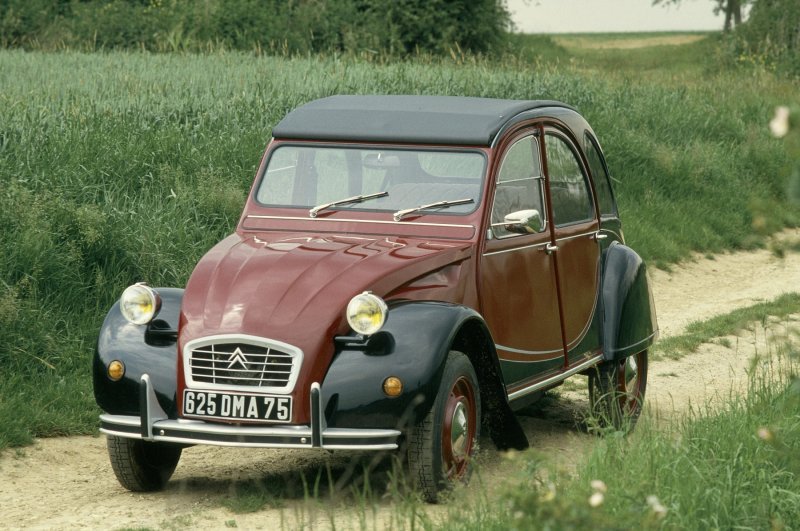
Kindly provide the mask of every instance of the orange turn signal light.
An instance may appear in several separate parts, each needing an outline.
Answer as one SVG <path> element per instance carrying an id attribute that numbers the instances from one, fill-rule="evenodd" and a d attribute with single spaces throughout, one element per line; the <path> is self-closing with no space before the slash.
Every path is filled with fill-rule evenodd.
<path id="1" fill-rule="evenodd" d="M 398 378 L 394 376 L 390 376 L 384 380 L 383 385 L 383 389 L 385 394 L 390 397 L 397 397 L 402 393 L 403 387 L 402 381 Z"/>
<path id="2" fill-rule="evenodd" d="M 108 377 L 113 381 L 118 381 L 124 376 L 125 372 L 125 367 L 123 363 L 119 360 L 115 360 L 109 363 L 107 370 Z"/>

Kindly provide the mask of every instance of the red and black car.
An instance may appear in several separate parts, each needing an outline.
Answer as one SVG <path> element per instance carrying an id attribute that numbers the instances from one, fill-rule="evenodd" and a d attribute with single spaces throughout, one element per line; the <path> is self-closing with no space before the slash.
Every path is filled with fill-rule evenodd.
<path id="1" fill-rule="evenodd" d="M 114 470 L 123 487 L 136 491 L 162 488 L 186 446 L 198 444 L 253 447 L 390 450 L 402 447 L 408 454 L 410 474 L 427 499 L 433 501 L 453 479 L 465 477 L 482 426 L 499 448 L 524 448 L 528 444 L 513 412 L 574 374 L 589 376 L 591 402 L 608 422 L 634 421 L 642 408 L 647 372 L 647 350 L 658 333 L 644 262 L 625 244 L 606 164 L 594 131 L 578 112 L 561 102 L 425 96 L 336 96 L 310 102 L 291 112 L 276 126 L 235 232 L 211 249 L 199 262 L 184 289 L 132 285 L 111 309 L 101 329 L 94 364 L 94 388 Z"/>

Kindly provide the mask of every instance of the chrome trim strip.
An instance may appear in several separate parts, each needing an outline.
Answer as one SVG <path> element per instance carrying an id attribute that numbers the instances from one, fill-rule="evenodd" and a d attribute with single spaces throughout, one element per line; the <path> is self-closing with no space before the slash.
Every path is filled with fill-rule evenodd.
<path id="1" fill-rule="evenodd" d="M 309 222 L 321 222 L 325 221 L 334 222 L 363 223 L 385 224 L 396 225 L 405 225 L 438 227 L 461 228 L 467 228 L 475 230 L 475 226 L 471 225 L 432 223 L 395 221 L 375 220 L 352 219 L 336 218 L 313 218 L 303 217 L 281 216 L 253 215 L 248 215 L 246 219 L 262 219 L 285 220 L 289 220 Z"/>
<path id="2" fill-rule="evenodd" d="M 303 351 L 297 347 L 277 340 L 244 334 L 222 334 L 199 338 L 188 342 L 183 348 L 183 367 L 187 390 L 226 390 L 231 391 L 238 390 L 251 393 L 255 392 L 269 394 L 287 395 L 292 393 L 296 384 L 303 361 L 304 355 Z M 286 384 L 278 386 L 265 386 L 222 384 L 202 382 L 196 382 L 192 376 L 191 359 L 190 353 L 194 350 L 217 344 L 234 344 L 242 343 L 264 348 L 277 350 L 290 356 L 292 361 L 292 367 Z"/>
<path id="3" fill-rule="evenodd" d="M 550 244 L 550 241 L 529 245 L 521 247 L 517 247 L 510 249 L 488 252 L 490 253 L 484 253 L 483 256 L 488 256 L 505 253 L 540 247 L 544 247 Z M 556 242 L 568 241 L 568 240 L 591 236 L 597 233 L 599 231 L 591 231 L 589 232 L 580 234 L 556 239 Z M 490 226 L 494 226 L 498 224 L 493 224 Z M 506 223 L 501 223 L 504 225 Z"/>
<path id="4" fill-rule="evenodd" d="M 504 350 L 510 352 L 529 355 L 539 355 L 561 353 L 563 354 L 563 349 L 559 349 L 546 351 L 531 351 L 503 346 L 504 345 L 495 344 L 495 348 L 500 350 Z M 540 360 L 543 361 L 549 361 L 547 360 Z M 536 359 L 531 361 L 537 361 Z"/>
<path id="5" fill-rule="evenodd" d="M 597 355 L 563 372 L 536 383 L 530 386 L 513 392 L 508 395 L 509 401 L 521 398 L 539 390 L 566 379 L 571 376 L 579 372 L 595 365 L 602 361 L 602 354 Z"/>
<path id="6" fill-rule="evenodd" d="M 153 426 L 159 421 L 168 419 L 168 415 L 163 410 L 157 400 L 152 383 L 148 374 L 141 375 L 140 381 L 145 387 L 146 398 L 144 416 L 144 425 L 142 430 L 143 440 L 153 440 Z"/>
<path id="7" fill-rule="evenodd" d="M 642 344 L 654 339 L 658 336 L 658 328 L 653 333 L 640 341 L 630 345 L 624 347 L 618 348 L 613 350 L 612 353 L 614 353 L 633 348 L 635 348 Z"/>
<path id="8" fill-rule="evenodd" d="M 598 231 L 599 233 L 606 232 L 612 234 L 616 239 L 619 243 L 622 243 L 623 238 L 622 238 L 621 234 L 618 233 L 610 229 L 601 227 Z"/>
<path id="9" fill-rule="evenodd" d="M 312 448 L 312 429 L 307 426 L 286 426 L 253 428 L 231 425 L 212 425 L 201 422 L 197 425 L 188 425 L 184 422 L 173 420 L 161 420 L 154 424 L 154 435 L 150 440 L 157 442 L 167 442 L 185 444 L 200 444 L 229 447 L 272 448 Z M 322 434 L 323 442 L 321 449 L 381 450 L 390 450 L 398 448 L 396 440 L 402 433 L 396 430 L 327 428 Z M 139 426 L 139 417 L 110 415 L 103 414 L 99 417 L 106 426 L 100 428 L 100 432 L 109 435 L 138 439 L 142 438 L 140 433 L 114 429 L 115 426 Z M 367 440 L 378 439 L 375 443 L 364 442 L 356 444 L 348 444 L 340 439 L 349 439 Z M 214 436 L 229 437 L 236 440 L 213 440 Z M 295 439 L 289 442 L 277 442 L 269 439 Z M 175 433 L 167 436 L 166 431 Z M 391 444 L 386 440 L 395 440 Z M 331 440 L 330 444 L 323 441 Z"/>
<path id="10" fill-rule="evenodd" d="M 276 428 L 245 428 L 241 426 L 198 426 L 196 430 L 177 420 L 164 420 L 153 423 L 154 434 L 150 441 L 183 444 L 201 444 L 241 448 L 311 448 L 311 429 L 307 426 L 283 426 Z M 328 428 L 322 434 L 324 439 L 333 439 L 332 444 L 323 444 L 320 448 L 324 450 L 395 450 L 398 446 L 396 441 L 401 433 L 396 430 Z M 100 419 L 105 425 L 99 429 L 101 433 L 134 439 L 142 439 L 138 429 L 140 418 L 115 415 L 100 415 Z M 129 425 L 136 422 L 135 433 L 114 428 Z M 348 443 L 347 438 L 355 442 Z M 374 442 L 368 441 L 375 438 Z"/>
<path id="11" fill-rule="evenodd" d="M 320 386 L 318 382 L 313 382 L 310 388 L 309 398 L 310 398 L 310 418 L 312 429 L 312 447 L 322 447 L 324 443 L 322 438 L 326 425 L 326 421 L 323 408 Z"/>
<path id="12" fill-rule="evenodd" d="M 544 180 L 544 176 L 529 176 L 531 177 L 526 177 L 514 179 L 502 180 L 498 180 L 495 187 L 506 184 L 516 182 L 521 182 L 533 180 Z"/>
<path id="13" fill-rule="evenodd" d="M 521 247 L 517 247 L 509 249 L 484 253 L 483 256 L 488 256 L 518 251 L 540 247 L 545 247 L 551 242 L 547 241 L 541 243 L 533 244 Z"/>
<path id="14" fill-rule="evenodd" d="M 574 239 L 585 237 L 589 237 L 592 236 L 598 232 L 597 230 L 593 230 L 593 231 L 588 232 L 570 236 L 559 238 L 556 239 L 556 242 L 568 241 Z"/>

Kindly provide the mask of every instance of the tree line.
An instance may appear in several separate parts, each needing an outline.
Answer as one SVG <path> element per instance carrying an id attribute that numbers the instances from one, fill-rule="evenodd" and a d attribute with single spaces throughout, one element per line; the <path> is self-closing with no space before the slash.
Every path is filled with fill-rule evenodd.
<path id="1" fill-rule="evenodd" d="M 0 0 L 0 45 L 8 47 L 107 49 L 142 49 L 157 51 L 228 49 L 263 50 L 268 53 L 351 52 L 387 52 L 396 55 L 416 53 L 449 53 L 451 49 L 483 53 L 500 48 L 510 27 L 510 16 L 502 0 Z"/>
<path id="2" fill-rule="evenodd" d="M 47 50 L 70 49 L 96 50 L 113 49 L 138 49 L 161 52 L 180 51 L 210 51 L 222 49 L 252 50 L 269 54 L 344 53 L 398 56 L 421 54 L 447 55 L 456 52 L 501 54 L 512 49 L 508 38 L 512 29 L 511 19 L 504 0 L 0 0 L 0 46 Z M 724 15 L 727 55 L 741 62 L 761 63 L 800 76 L 800 0 L 711 0 L 710 8 Z M 684 0 L 641 0 L 663 5 L 679 4 Z"/>
<path id="3" fill-rule="evenodd" d="M 730 55 L 741 62 L 755 63 L 785 71 L 793 76 L 800 77 L 800 0 L 711 0 L 715 14 L 725 14 L 723 30 L 728 35 L 727 40 Z M 652 5 L 679 5 L 684 0 L 652 0 Z M 749 15 L 745 21 L 744 11 L 749 9 Z"/>

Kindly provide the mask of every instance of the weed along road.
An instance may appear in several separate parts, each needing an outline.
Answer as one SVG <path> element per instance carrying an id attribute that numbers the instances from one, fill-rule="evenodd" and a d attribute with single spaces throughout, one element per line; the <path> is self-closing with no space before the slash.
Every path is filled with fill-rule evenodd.
<path id="1" fill-rule="evenodd" d="M 399 514 L 398 504 L 381 499 L 382 492 L 393 488 L 385 473 L 376 472 L 370 480 L 378 507 L 373 511 L 371 503 L 353 492 L 363 488 L 363 456 L 352 467 L 353 454 L 270 450 L 224 450 L 212 447 L 187 449 L 166 491 L 149 494 L 133 494 L 119 486 L 110 468 L 103 437 L 75 437 L 38 440 L 33 446 L 5 451 L 0 458 L 0 493 L 4 516 L 3 525 L 12 528 L 111 528 L 139 527 L 162 528 L 295 528 L 302 524 L 312 528 L 347 527 L 390 528 Z M 650 270 L 663 339 L 681 334 L 688 324 L 776 298 L 784 293 L 800 291 L 800 253 L 790 250 L 782 259 L 765 250 L 717 255 L 676 266 L 672 271 Z M 746 386 L 739 386 L 755 352 L 766 353 L 765 338 L 787 327 L 800 327 L 800 316 L 794 314 L 766 326 L 755 325 L 727 339 L 704 344 L 697 351 L 677 359 L 656 356 L 651 366 L 645 415 L 667 416 L 685 411 L 690 403 L 698 405 Z M 547 407 L 520 417 L 533 447 L 554 455 L 557 464 L 591 447 L 595 439 L 576 426 L 575 415 L 585 409 L 586 391 L 574 385 L 558 392 Z M 242 496 L 239 487 L 253 481 L 276 485 L 278 495 L 256 513 L 232 512 L 228 500 Z M 480 457 L 480 481 L 473 481 L 468 489 L 487 488 L 490 494 L 501 485 L 510 465 L 492 449 Z M 328 465 L 333 469 L 335 497 L 329 495 L 327 478 L 322 480 L 320 501 L 308 502 L 303 490 L 314 491 L 313 478 Z M 448 503 L 435 506 L 420 505 L 433 519 L 448 512 Z M 800 230 L 786 231 L 779 237 L 792 245 L 800 241 Z M 297 478 L 303 474 L 312 482 L 305 485 Z"/>

